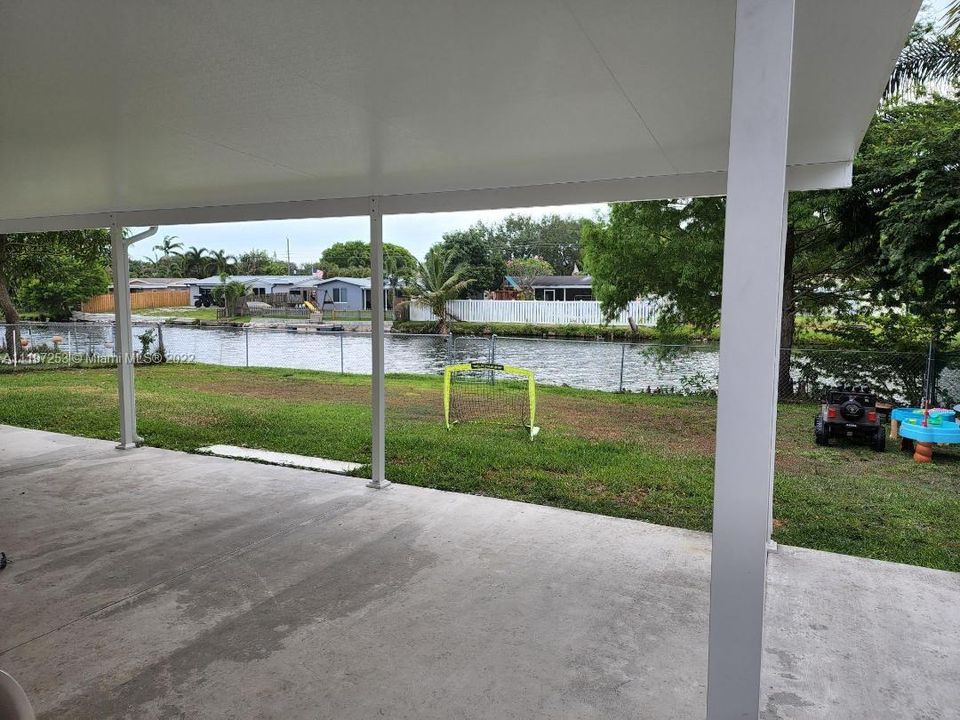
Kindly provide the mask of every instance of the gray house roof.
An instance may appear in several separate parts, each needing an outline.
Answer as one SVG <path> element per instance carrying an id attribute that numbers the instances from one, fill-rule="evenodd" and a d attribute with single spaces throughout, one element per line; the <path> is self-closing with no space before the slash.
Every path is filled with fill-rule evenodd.
<path id="1" fill-rule="evenodd" d="M 339 282 L 348 284 L 367 289 L 370 289 L 370 278 L 340 277 L 323 278 L 323 279 L 310 277 L 300 282 L 295 287 L 320 287 L 335 282 Z"/>
<path id="2" fill-rule="evenodd" d="M 141 286 L 148 285 L 155 285 L 167 287 L 172 286 L 182 286 L 195 281 L 195 278 L 165 277 L 152 277 L 148 278 L 131 278 L 129 283 Z"/>
<path id="3" fill-rule="evenodd" d="M 562 288 L 588 288 L 592 286 L 592 278 L 588 275 L 571 275 L 567 276 L 539 276 L 534 278 L 531 284 L 536 288 L 549 288 L 553 287 Z"/>
<path id="4" fill-rule="evenodd" d="M 198 281 L 194 278 L 161 278 L 130 278 L 129 286 L 134 289 L 138 289 L 159 290 L 171 288 L 183 288 Z M 111 291 L 114 285 L 112 283 L 108 286 Z"/>
<path id="5" fill-rule="evenodd" d="M 556 275 L 552 276 L 535 276 L 531 282 L 532 288 L 588 288 L 592 287 L 592 277 L 589 275 Z M 505 279 L 507 283 L 513 287 L 518 288 L 519 284 L 515 278 L 508 275 Z"/>
<path id="6" fill-rule="evenodd" d="M 284 276 L 266 275 L 226 275 L 226 282 L 236 281 L 248 284 L 285 285 L 295 285 L 306 279 L 304 275 L 288 275 Z M 206 278 L 193 281 L 187 284 L 203 286 L 217 285 L 221 284 L 221 279 L 220 275 L 213 275 Z"/>

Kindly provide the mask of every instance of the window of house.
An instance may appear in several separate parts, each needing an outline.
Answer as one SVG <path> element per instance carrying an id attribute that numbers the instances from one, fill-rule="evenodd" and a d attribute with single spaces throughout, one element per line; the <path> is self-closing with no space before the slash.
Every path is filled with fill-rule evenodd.
<path id="1" fill-rule="evenodd" d="M 551 289 L 545 289 L 544 292 L 543 299 L 546 301 L 555 301 L 555 290 Z"/>
<path id="2" fill-rule="evenodd" d="M 346 288 L 342 288 L 334 287 L 331 292 L 332 292 L 332 301 L 335 303 L 347 303 Z"/>

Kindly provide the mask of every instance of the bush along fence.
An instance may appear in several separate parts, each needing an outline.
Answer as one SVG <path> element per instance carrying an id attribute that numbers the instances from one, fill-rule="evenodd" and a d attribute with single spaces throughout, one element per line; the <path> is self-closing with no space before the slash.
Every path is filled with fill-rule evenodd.
<path id="1" fill-rule="evenodd" d="M 385 340 L 386 370 L 393 373 L 440 374 L 445 365 L 457 362 L 494 362 L 519 366 L 535 371 L 538 383 L 617 392 L 697 394 L 716 393 L 720 358 L 717 345 L 680 345 L 488 336 L 484 337 L 390 333 Z M 291 331 L 276 328 L 143 324 L 133 325 L 138 362 L 193 362 L 240 367 L 273 367 L 345 373 L 370 374 L 371 337 L 367 332 Z M 789 353 L 789 374 L 783 373 L 780 400 L 818 401 L 826 389 L 837 384 L 872 386 L 882 398 L 898 404 L 916 405 L 930 393 L 940 404 L 960 403 L 960 352 L 898 352 L 794 348 Z M 114 336 L 112 323 L 24 323 L 17 327 L 5 326 L 0 337 L 0 372 L 105 364 L 113 360 Z"/>

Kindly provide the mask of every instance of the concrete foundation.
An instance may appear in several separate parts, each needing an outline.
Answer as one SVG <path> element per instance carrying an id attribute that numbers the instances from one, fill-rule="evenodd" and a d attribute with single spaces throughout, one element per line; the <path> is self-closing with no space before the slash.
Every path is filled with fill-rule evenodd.
<path id="1" fill-rule="evenodd" d="M 710 535 L 581 513 L 398 485 L 376 492 L 358 479 L 146 448 L 119 453 L 111 443 L 0 426 L 0 547 L 13 562 L 0 574 L 0 666 L 21 681 L 41 718 L 490 718 L 698 718 L 704 716 Z M 781 546 L 770 558 L 763 684 L 763 720 L 826 718 L 861 720 L 955 717 L 960 701 L 960 575 Z"/>

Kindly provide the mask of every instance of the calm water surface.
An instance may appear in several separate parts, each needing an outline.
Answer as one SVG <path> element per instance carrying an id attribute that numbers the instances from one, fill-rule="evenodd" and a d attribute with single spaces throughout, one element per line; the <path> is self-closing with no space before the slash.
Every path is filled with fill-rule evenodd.
<path id="1" fill-rule="evenodd" d="M 621 387 L 621 358 L 623 362 L 622 388 L 634 391 L 664 387 L 683 389 L 692 384 L 715 389 L 718 363 L 717 346 L 677 346 L 535 339 L 457 337 L 451 344 L 446 337 L 387 334 L 385 341 L 386 372 L 439 374 L 448 362 L 489 361 L 520 366 L 535 371 L 539 383 L 615 391 Z M 197 362 L 232 366 L 277 367 L 369 374 L 371 363 L 371 336 L 359 333 L 301 333 L 270 329 L 214 328 L 172 325 L 161 328 L 167 354 L 190 356 Z M 31 326 L 23 332 L 35 344 L 50 344 L 54 334 L 64 338 L 60 348 L 71 352 L 110 354 L 113 348 L 113 329 L 111 324 L 73 323 L 61 325 Z M 156 335 L 156 325 L 134 327 L 135 337 L 152 327 Z"/>

